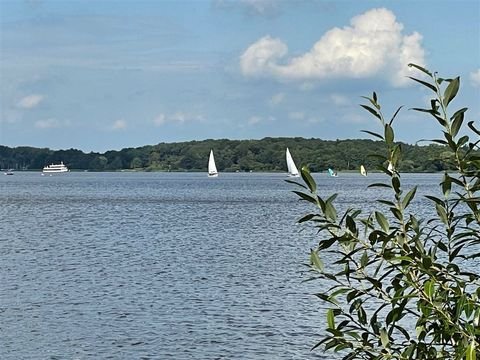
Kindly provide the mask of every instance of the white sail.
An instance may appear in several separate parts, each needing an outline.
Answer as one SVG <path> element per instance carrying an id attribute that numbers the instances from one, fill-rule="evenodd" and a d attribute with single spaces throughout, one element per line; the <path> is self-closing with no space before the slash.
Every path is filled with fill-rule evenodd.
<path id="1" fill-rule="evenodd" d="M 286 160 L 288 171 L 289 176 L 294 177 L 298 177 L 299 175 L 298 169 L 297 168 L 290 153 L 288 147 L 286 150 Z"/>
<path id="2" fill-rule="evenodd" d="M 210 153 L 208 165 L 208 176 L 211 177 L 216 177 L 218 176 L 218 172 L 216 166 L 213 153 L 213 150 L 211 150 Z"/>
<path id="3" fill-rule="evenodd" d="M 330 168 L 328 168 L 328 172 L 330 176 L 335 177 L 339 176 L 338 175 L 337 172 Z"/>
<path id="4" fill-rule="evenodd" d="M 366 176 L 367 176 L 367 171 L 365 167 L 363 166 L 365 165 L 361 165 L 360 167 L 360 171 L 361 175 Z"/>

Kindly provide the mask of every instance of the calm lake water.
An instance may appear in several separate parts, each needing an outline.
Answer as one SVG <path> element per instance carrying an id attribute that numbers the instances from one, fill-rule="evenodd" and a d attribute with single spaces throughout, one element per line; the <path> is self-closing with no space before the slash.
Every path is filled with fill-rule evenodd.
<path id="1" fill-rule="evenodd" d="M 284 174 L 222 174 L 213 180 L 200 173 L 71 173 L 44 177 L 38 173 L 18 172 L 13 176 L 0 176 L 0 359 L 331 359 L 332 355 L 310 350 L 319 338 L 326 319 L 320 302 L 311 294 L 323 284 L 301 282 L 308 277 L 303 273 L 310 248 L 318 242 L 313 231 L 296 224 L 296 220 L 311 210 L 307 204 L 298 200 Z M 339 193 L 339 207 L 360 206 L 371 210 L 378 206 L 373 200 L 379 196 L 379 189 L 366 189 L 369 183 L 387 179 L 385 175 L 373 174 L 366 178 L 356 174 L 341 174 L 336 178 L 315 174 L 322 194 Z M 420 185 L 419 193 L 436 191 L 441 174 L 401 175 L 406 187 Z M 418 198 L 416 205 L 420 212 L 426 201 Z"/>

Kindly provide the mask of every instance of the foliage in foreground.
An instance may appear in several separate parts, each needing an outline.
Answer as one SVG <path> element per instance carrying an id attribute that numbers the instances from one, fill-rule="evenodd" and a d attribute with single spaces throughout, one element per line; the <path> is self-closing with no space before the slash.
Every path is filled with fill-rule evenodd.
<path id="1" fill-rule="evenodd" d="M 380 158 L 384 165 L 379 168 L 388 176 L 389 182 L 370 184 L 371 187 L 390 189 L 391 198 L 377 200 L 379 210 L 364 216 L 358 209 L 349 209 L 340 215 L 334 204 L 336 194 L 329 196 L 318 195 L 316 184 L 306 167 L 302 168 L 303 183 L 292 182 L 302 187 L 303 191 L 295 191 L 301 199 L 311 202 L 317 211 L 300 218 L 299 223 L 307 223 L 318 229 L 320 240 L 317 248 L 310 252 L 310 280 L 320 280 L 322 290 L 315 295 L 328 306 L 325 336 L 313 347 L 341 351 L 345 359 L 475 359 L 480 353 L 480 276 L 478 270 L 480 251 L 480 158 L 476 152 L 479 147 L 480 132 L 472 121 L 464 126 L 465 107 L 449 115 L 448 107 L 459 91 L 460 78 L 443 79 L 419 66 L 410 63 L 429 80 L 410 78 L 434 92 L 428 108 L 412 109 L 430 115 L 441 125 L 443 138 L 432 140 L 449 148 L 453 155 L 447 160 L 457 171 L 445 173 L 440 184 L 441 196 L 426 195 L 435 216 L 425 219 L 412 211 L 411 203 L 415 199 L 416 187 L 404 190 L 397 165 L 402 160 L 402 147 L 394 142 L 393 122 L 399 112 L 400 107 L 389 121 L 385 120 L 375 92 L 363 107 L 381 122 L 382 133 L 367 132 L 385 143 L 387 150 Z M 327 267 L 322 261 L 329 258 Z"/>

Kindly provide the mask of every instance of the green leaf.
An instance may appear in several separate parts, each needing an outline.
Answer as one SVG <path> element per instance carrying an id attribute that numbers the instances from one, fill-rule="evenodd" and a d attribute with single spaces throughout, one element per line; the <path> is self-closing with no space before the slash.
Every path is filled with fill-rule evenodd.
<path id="1" fill-rule="evenodd" d="M 477 134 L 480 135 L 480 130 L 476 128 L 473 124 L 474 124 L 474 121 L 469 121 L 468 123 L 468 127 Z"/>
<path id="2" fill-rule="evenodd" d="M 312 266 L 317 270 L 321 272 L 323 272 L 324 268 L 324 265 L 322 261 L 318 255 L 317 251 L 316 251 L 312 249 L 310 253 L 310 261 Z"/>
<path id="3" fill-rule="evenodd" d="M 400 106 L 396 111 L 392 117 L 389 123 L 387 123 L 391 126 L 394 120 L 399 112 L 403 107 L 404 106 Z"/>
<path id="4" fill-rule="evenodd" d="M 447 225 L 448 223 L 448 216 L 445 207 L 437 203 L 438 204 L 435 204 L 436 209 L 438 216 L 439 214 L 440 219 L 443 223 Z"/>
<path id="5" fill-rule="evenodd" d="M 382 328 L 380 331 L 380 337 L 382 345 L 384 348 L 388 348 L 389 344 L 389 339 L 388 334 L 385 328 Z"/>
<path id="6" fill-rule="evenodd" d="M 368 255 L 366 251 L 365 250 L 360 260 L 361 267 L 364 269 L 368 262 Z"/>
<path id="7" fill-rule="evenodd" d="M 385 136 L 385 142 L 388 144 L 392 144 L 394 140 L 394 133 L 393 129 L 389 124 L 385 124 L 385 130 L 384 128 Z"/>
<path id="8" fill-rule="evenodd" d="M 376 117 L 381 120 L 381 117 L 376 110 L 371 107 L 367 105 L 359 105 L 368 111 Z"/>
<path id="9" fill-rule="evenodd" d="M 392 185 L 396 193 L 400 193 L 401 191 L 401 186 L 399 178 L 397 176 L 393 176 L 395 177 L 392 177 Z"/>
<path id="10" fill-rule="evenodd" d="M 429 280 L 424 283 L 424 291 L 427 296 L 429 299 L 433 299 L 433 297 L 435 289 L 434 281 L 433 280 Z"/>
<path id="11" fill-rule="evenodd" d="M 304 180 L 308 187 L 311 192 L 314 193 L 316 192 L 316 183 L 312 176 L 311 175 L 309 170 L 307 166 L 303 166 L 301 169 L 301 175 L 303 180 Z"/>
<path id="12" fill-rule="evenodd" d="M 431 84 L 426 82 L 409 76 L 409 78 L 425 86 L 426 87 L 427 87 L 432 90 L 432 91 L 436 93 L 437 91 L 436 87 Z"/>
<path id="13" fill-rule="evenodd" d="M 327 314 L 327 320 L 328 328 L 333 329 L 335 329 L 335 324 L 334 313 L 333 309 L 328 309 Z"/>
<path id="14" fill-rule="evenodd" d="M 451 190 L 451 184 L 452 184 L 450 176 L 446 173 L 445 174 L 443 180 L 441 183 L 442 187 L 442 191 L 446 199 L 449 195 Z"/>
<path id="15" fill-rule="evenodd" d="M 444 201 L 443 201 L 440 199 L 436 197 L 429 195 L 425 195 L 425 197 L 429 199 L 439 205 L 443 206 L 445 205 Z"/>
<path id="16" fill-rule="evenodd" d="M 337 214 L 336 210 L 332 204 L 330 203 L 332 202 L 326 202 L 325 205 L 325 216 L 329 219 L 333 221 L 335 221 L 337 216 Z"/>
<path id="17" fill-rule="evenodd" d="M 476 350 L 477 344 L 475 340 L 476 339 L 472 339 L 468 347 L 467 346 L 466 356 L 466 360 L 476 360 Z"/>
<path id="18" fill-rule="evenodd" d="M 430 77 L 432 77 L 432 73 L 430 72 L 426 69 L 420 66 L 413 63 L 409 63 L 408 66 L 409 67 L 413 67 L 421 71 L 426 74 Z"/>
<path id="19" fill-rule="evenodd" d="M 460 77 L 456 77 L 451 81 L 445 90 L 444 95 L 444 105 L 447 106 L 453 99 L 456 95 L 459 89 L 460 83 Z"/>
<path id="20" fill-rule="evenodd" d="M 369 189 L 371 187 L 380 187 L 391 188 L 391 185 L 383 183 L 375 183 L 368 185 Z"/>
<path id="21" fill-rule="evenodd" d="M 309 221 L 315 217 L 317 215 L 315 214 L 308 214 L 304 216 L 297 221 L 299 223 L 301 223 Z"/>
<path id="22" fill-rule="evenodd" d="M 378 223 L 381 227 L 384 232 L 388 232 L 389 230 L 389 224 L 387 218 L 381 213 L 376 211 L 375 213 L 375 217 Z"/>
<path id="23" fill-rule="evenodd" d="M 303 193 L 299 191 L 291 191 L 296 194 L 303 200 L 310 202 L 314 204 L 317 204 L 317 198 L 312 196 L 309 194 Z"/>
<path id="24" fill-rule="evenodd" d="M 404 198 L 402 202 L 403 209 L 406 209 L 410 203 L 413 198 L 414 198 L 417 188 L 417 186 L 416 186 L 408 192 Z"/>
<path id="25" fill-rule="evenodd" d="M 357 231 L 356 224 L 352 217 L 347 215 L 345 221 L 346 219 L 346 225 L 348 229 L 352 234 L 356 234 Z"/>
<path id="26" fill-rule="evenodd" d="M 288 179 L 286 179 L 285 182 L 293 184 L 301 187 L 305 189 L 309 189 L 306 186 L 296 181 Z"/>
<path id="27" fill-rule="evenodd" d="M 369 134 L 373 136 L 382 139 L 380 140 L 384 140 L 384 139 L 380 134 L 376 133 L 366 130 L 361 130 L 361 132 L 364 132 Z"/>
<path id="28" fill-rule="evenodd" d="M 452 120 L 452 125 L 450 129 L 450 133 L 452 136 L 453 137 L 457 136 L 458 132 L 462 126 L 464 117 L 465 117 L 465 112 L 463 111 L 461 112 L 457 111 L 454 116 L 452 116 L 453 122 Z"/>

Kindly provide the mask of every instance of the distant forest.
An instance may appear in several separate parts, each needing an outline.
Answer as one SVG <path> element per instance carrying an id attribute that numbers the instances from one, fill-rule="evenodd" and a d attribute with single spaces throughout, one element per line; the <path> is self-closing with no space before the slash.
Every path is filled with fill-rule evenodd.
<path id="1" fill-rule="evenodd" d="M 126 170 L 149 171 L 206 171 L 210 149 L 213 149 L 218 170 L 226 172 L 249 171 L 275 172 L 286 171 L 285 151 L 288 147 L 298 167 L 306 164 L 312 172 L 321 172 L 331 168 L 340 171 L 357 170 L 363 163 L 370 171 L 382 164 L 382 160 L 371 155 L 385 153 L 384 143 L 380 141 L 364 140 L 329 140 L 297 138 L 266 138 L 259 140 L 208 140 L 173 143 L 163 143 L 135 148 L 126 148 L 119 151 L 108 151 L 104 153 L 91 152 L 87 153 L 74 149 L 53 151 L 47 148 L 21 147 L 12 148 L 0 145 L 0 167 L 4 169 L 27 170 L 40 170 L 46 165 L 62 161 L 72 170 L 107 171 Z M 445 146 L 434 144 L 422 146 L 401 143 L 403 158 L 399 166 L 400 172 L 433 172 L 447 169 L 450 153 Z"/>

